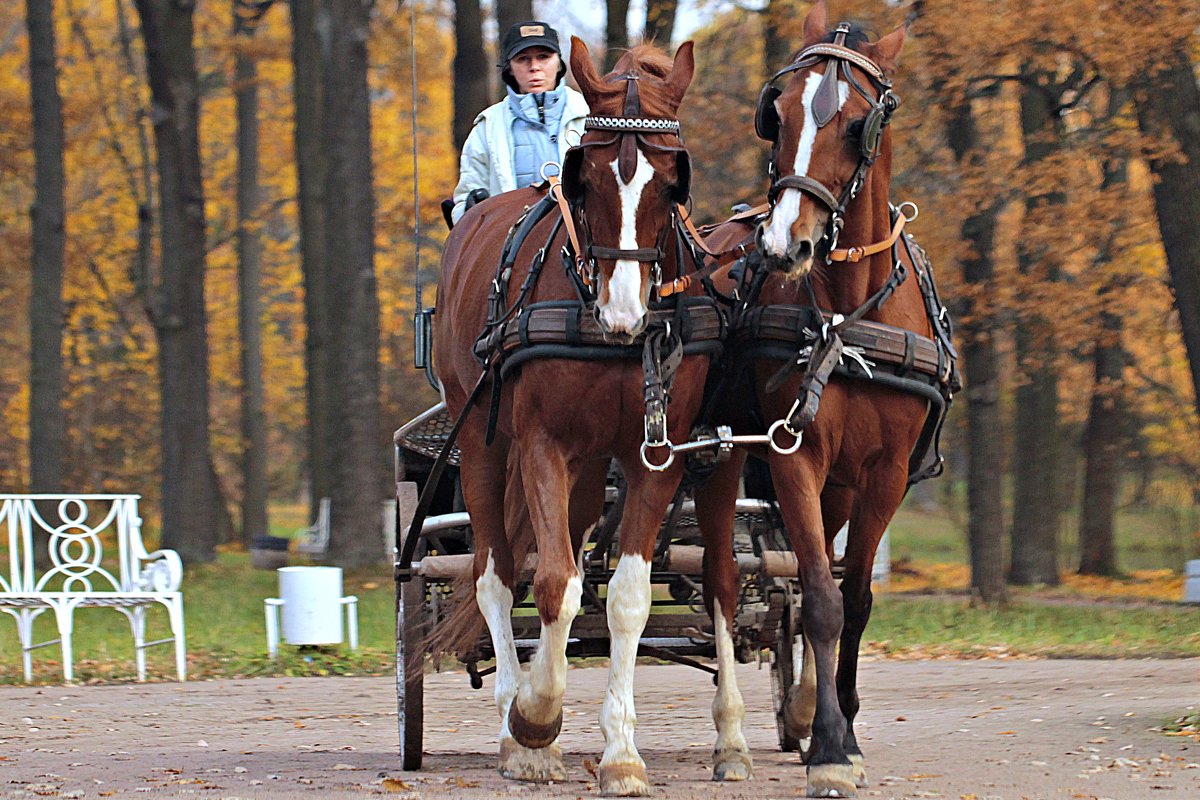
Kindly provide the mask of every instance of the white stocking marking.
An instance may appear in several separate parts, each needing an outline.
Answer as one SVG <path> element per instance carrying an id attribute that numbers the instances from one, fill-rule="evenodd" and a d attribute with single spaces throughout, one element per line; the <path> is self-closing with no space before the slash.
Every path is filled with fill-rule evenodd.
<path id="1" fill-rule="evenodd" d="M 604 766 L 616 763 L 643 763 L 634 743 L 636 720 L 633 677 L 639 640 L 647 622 L 651 605 L 650 564 L 638 554 L 623 554 L 608 584 L 607 616 L 610 633 L 610 674 L 608 687 L 599 720 L 607 744 L 600 764 Z"/>
<path id="2" fill-rule="evenodd" d="M 554 623 L 542 625 L 538 649 L 531 660 L 526 680 L 522 680 L 518 692 L 518 701 L 522 715 L 531 722 L 542 724 L 550 722 L 558 715 L 565 690 L 567 665 L 566 648 L 571 626 L 580 607 L 582 591 L 581 577 L 576 573 L 567 581 L 558 615 Z"/>
<path id="3" fill-rule="evenodd" d="M 501 739 L 511 737 L 508 727 L 508 714 L 510 705 L 517 692 L 517 684 L 520 671 L 511 624 L 513 597 L 511 590 L 500 580 L 495 571 L 493 553 L 489 552 L 485 572 L 476 580 L 476 599 L 489 629 L 496 658 L 495 702 L 502 721 Z"/>
<path id="4" fill-rule="evenodd" d="M 768 255 L 785 257 L 790 239 L 790 230 L 798 216 L 802 193 L 799 189 L 787 188 L 780 193 L 763 234 L 763 244 Z M 801 102 L 804 114 L 800 137 L 791 173 L 798 176 L 806 176 L 809 168 L 818 127 L 811 111 L 812 100 L 824 76 L 814 72 L 807 76 Z M 850 86 L 844 81 L 838 81 L 839 112 L 848 99 Z M 836 68 L 831 62 L 826 69 Z"/>
<path id="5" fill-rule="evenodd" d="M 610 332 L 632 334 L 637 332 L 647 310 L 648 289 L 643 292 L 642 279 L 642 268 L 640 262 L 628 259 L 617 260 L 613 274 L 608 283 L 608 301 L 600 310 L 600 318 Z M 638 249 L 636 234 L 637 230 L 637 214 L 643 191 L 654 175 L 654 170 L 640 149 L 637 153 L 637 167 L 631 180 L 625 184 L 621 179 L 617 159 L 610 164 L 616 176 L 619 193 L 621 222 L 618 247 L 622 249 Z"/>
<path id="6" fill-rule="evenodd" d="M 715 752 L 722 753 L 731 750 L 746 752 L 747 748 L 743 733 L 744 704 L 736 679 L 736 662 L 732 637 L 721 608 L 719 600 L 714 600 L 714 624 L 719 675 L 719 683 L 712 707 L 713 720 L 717 728 Z"/>

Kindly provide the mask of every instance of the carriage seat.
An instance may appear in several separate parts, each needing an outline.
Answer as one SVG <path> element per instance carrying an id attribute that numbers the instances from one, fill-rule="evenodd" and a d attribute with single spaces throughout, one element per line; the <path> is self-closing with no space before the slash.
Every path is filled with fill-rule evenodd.
<path id="1" fill-rule="evenodd" d="M 0 573 L 0 610 L 16 618 L 26 682 L 32 681 L 31 651 L 61 642 L 64 682 L 73 681 L 72 635 L 74 610 L 84 607 L 113 607 L 129 619 L 134 639 L 138 680 L 145 680 L 145 649 L 174 641 L 178 680 L 186 680 L 181 559 L 175 551 L 166 548 L 147 553 L 141 538 L 141 521 L 137 507 L 139 495 L 97 494 L 0 494 L 0 525 L 6 524 L 8 573 Z M 145 642 L 146 610 L 157 603 L 166 607 L 172 637 Z M 34 619 L 49 609 L 54 611 L 60 639 L 33 644 Z M 48 539 L 50 566 L 42 570 L 34 561 L 34 537 Z M 116 546 L 116 564 L 112 563 L 112 546 Z M 107 561 L 103 549 L 106 542 L 110 547 Z"/>

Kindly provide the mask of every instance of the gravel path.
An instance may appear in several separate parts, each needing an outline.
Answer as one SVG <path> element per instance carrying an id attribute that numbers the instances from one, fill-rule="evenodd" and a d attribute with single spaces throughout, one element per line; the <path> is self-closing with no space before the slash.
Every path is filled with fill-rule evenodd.
<path id="1" fill-rule="evenodd" d="M 7 798 L 57 797 L 230 798 L 356 798 L 382 795 L 414 798 L 595 797 L 597 787 L 587 769 L 603 748 L 597 721 L 607 670 L 586 668 L 571 670 L 562 744 L 572 779 L 560 785 L 536 786 L 508 783 L 493 771 L 496 722 L 490 690 L 472 691 L 464 673 L 431 675 L 426 681 L 426 764 L 417 774 L 397 770 L 394 682 L 389 678 L 266 679 L 85 687 L 0 687 L 0 796 Z M 863 709 L 859 730 L 873 784 L 859 795 L 874 798 L 949 798 L 953 800 L 1068 800 L 1090 798 L 1180 800 L 1200 797 L 1200 742 L 1153 730 L 1200 701 L 1200 660 L 1076 661 L 932 661 L 864 661 L 860 672 Z M 745 664 L 738 675 L 747 701 L 746 733 L 754 754 L 757 778 L 750 783 L 716 785 L 709 781 L 709 756 L 714 735 L 709 714 L 713 686 L 705 675 L 677 665 L 638 668 L 639 744 L 660 798 L 789 798 L 803 795 L 804 772 L 792 756 L 776 751 L 768 670 Z"/>

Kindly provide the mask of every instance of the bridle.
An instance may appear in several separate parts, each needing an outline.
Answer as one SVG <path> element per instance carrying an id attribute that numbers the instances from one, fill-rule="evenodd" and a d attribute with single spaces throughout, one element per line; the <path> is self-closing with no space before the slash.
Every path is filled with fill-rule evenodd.
<path id="1" fill-rule="evenodd" d="M 772 210 L 781 191 L 790 188 L 797 189 L 818 201 L 830 211 L 825 234 L 828 243 L 826 260 L 857 260 L 863 256 L 861 252 L 854 258 L 856 248 L 836 252 L 849 254 L 839 258 L 835 254 L 840 233 L 845 223 L 846 207 L 862 188 L 867 172 L 877 158 L 884 128 L 890 123 L 891 116 L 901 103 L 882 69 L 866 56 L 846 46 L 845 40 L 851 29 L 849 23 L 842 22 L 836 28 L 833 42 L 814 44 L 801 51 L 792 63 L 775 73 L 762 90 L 756 112 L 755 124 L 757 136 L 773 142 L 769 173 L 772 184 L 767 195 Z M 779 120 L 774 104 L 783 90 L 776 84 L 779 78 L 812 66 L 822 61 L 830 62 L 814 95 L 812 112 L 818 127 L 823 127 L 835 117 L 839 109 L 837 84 L 839 71 L 853 89 L 871 104 L 860 139 L 859 162 L 849 183 L 838 197 L 822 183 L 806 175 L 788 175 L 778 178 Z M 869 93 L 855 75 L 855 67 L 866 74 L 877 94 Z"/>
<path id="2" fill-rule="evenodd" d="M 589 226 L 578 176 L 586 149 L 618 145 L 618 174 L 621 181 L 629 182 L 636 171 L 638 148 L 676 154 L 679 179 L 673 198 L 677 204 L 686 203 L 690 190 L 690 158 L 686 147 L 657 144 L 646 139 L 647 134 L 671 135 L 682 141 L 679 120 L 671 118 L 642 116 L 638 83 L 641 77 L 638 70 L 634 69 L 609 80 L 627 82 L 622 115 L 590 115 L 585 118 L 584 131 L 608 132 L 614 134 L 607 138 L 581 142 L 566 153 L 561 180 L 550 178 L 551 189 L 560 205 L 574 257 L 575 272 L 586 288 L 594 287 L 597 268 L 596 259 L 627 260 L 651 264 L 652 280 L 656 289 L 662 285 L 661 263 L 664 259 L 667 235 L 674 229 L 678 237 L 679 222 L 676 209 L 672 209 L 670 223 L 662 228 L 656 246 L 646 248 L 624 248 L 595 244 Z M 683 266 L 681 260 L 676 267 L 682 274 Z"/>

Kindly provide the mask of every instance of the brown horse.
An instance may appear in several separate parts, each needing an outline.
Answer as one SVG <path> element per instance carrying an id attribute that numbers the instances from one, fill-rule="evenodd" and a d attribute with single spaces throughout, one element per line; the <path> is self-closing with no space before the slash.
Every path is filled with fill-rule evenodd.
<path id="1" fill-rule="evenodd" d="M 608 585 L 607 611 L 611 642 L 611 679 L 599 719 L 607 744 L 598 770 L 603 793 L 636 796 L 650 791 L 644 763 L 634 743 L 633 673 L 639 638 L 650 612 L 650 564 L 660 523 L 682 476 L 682 459 L 655 472 L 643 465 L 646 434 L 643 360 L 569 360 L 569 356 L 529 360 L 503 381 L 493 443 L 487 445 L 487 402 L 468 417 L 460 433 L 462 489 L 474 531 L 474 595 L 488 627 L 497 660 L 495 696 L 500 716 L 499 769 L 506 777 L 538 781 L 562 779 L 566 773 L 556 741 L 561 726 L 567 664 L 565 650 L 572 622 L 581 606 L 582 585 L 576 562 L 584 529 L 600 515 L 608 460 L 617 458 L 629 484 L 621 527 L 619 561 Z M 504 279 L 511 288 L 524 285 L 536 252 L 547 261 L 524 303 L 573 300 L 581 294 L 595 294 L 587 309 L 613 346 L 631 345 L 640 334 L 654 334 L 648 300 L 663 276 L 680 275 L 679 248 L 662 247 L 676 228 L 677 203 L 686 200 L 689 171 L 674 119 L 694 71 L 692 43 L 681 45 L 672 60 L 651 46 L 638 46 L 624 54 L 608 77 L 598 74 L 582 41 L 572 38 L 571 69 L 592 110 L 586 134 L 563 164 L 562 187 L 572 206 L 564 218 L 553 212 L 533 229 Z M 514 221 L 541 198 L 541 191 L 528 187 L 475 205 L 452 231 L 445 248 L 435 324 L 435 357 L 447 406 L 455 416 L 465 408 L 482 371 L 472 346 L 489 321 L 488 301 L 499 257 Z M 532 533 L 538 555 L 532 590 L 542 626 L 539 642 L 527 672 L 519 667 L 509 615 Z M 666 428 L 671 442 L 686 439 L 698 410 L 709 360 L 707 355 L 685 355 L 674 373 Z M 577 230 L 576 259 L 560 258 L 569 226 Z M 470 637 L 472 628 L 460 613 L 447 620 Z"/>
<path id="2" fill-rule="evenodd" d="M 820 309 L 809 354 L 792 352 L 794 364 L 760 354 L 748 356 L 747 372 L 764 426 L 771 422 L 772 445 L 765 452 L 781 510 L 798 563 L 803 592 L 802 621 L 808 666 L 815 667 L 815 719 L 796 685 L 789 692 L 784 721 L 796 735 L 809 736 L 807 796 L 816 797 L 853 796 L 867 782 L 862 754 L 854 735 L 853 724 L 859 705 L 855 683 L 859 644 L 872 607 L 871 575 L 877 544 L 907 491 L 910 458 L 927 418 L 928 400 L 873 382 L 826 375 L 816 388 L 819 413 L 798 423 L 798 411 L 813 394 L 807 373 L 830 352 L 823 348 L 847 317 L 885 324 L 931 339 L 934 334 L 917 279 L 903 280 L 903 273 L 920 276 L 904 247 L 891 247 L 899 233 L 888 203 L 893 144 L 886 123 L 898 102 L 889 84 L 904 37 L 903 27 L 871 44 L 859 30 L 846 25 L 827 35 L 824 0 L 814 5 L 804 23 L 804 47 L 765 89 L 756 122 L 760 135 L 774 139 L 770 211 L 756 231 L 760 261 L 756 305 L 764 309 Z M 727 551 L 743 455 L 722 465 L 696 497 L 708 553 Z M 721 558 L 706 568 L 707 593 L 728 617 L 737 598 L 737 575 Z M 832 539 L 848 519 L 850 528 L 840 592 L 831 572 Z M 709 237 L 709 246 L 726 247 L 746 237 L 748 225 L 730 222 Z M 856 247 L 836 251 L 838 240 Z M 743 390 L 732 400 L 745 406 Z"/>

